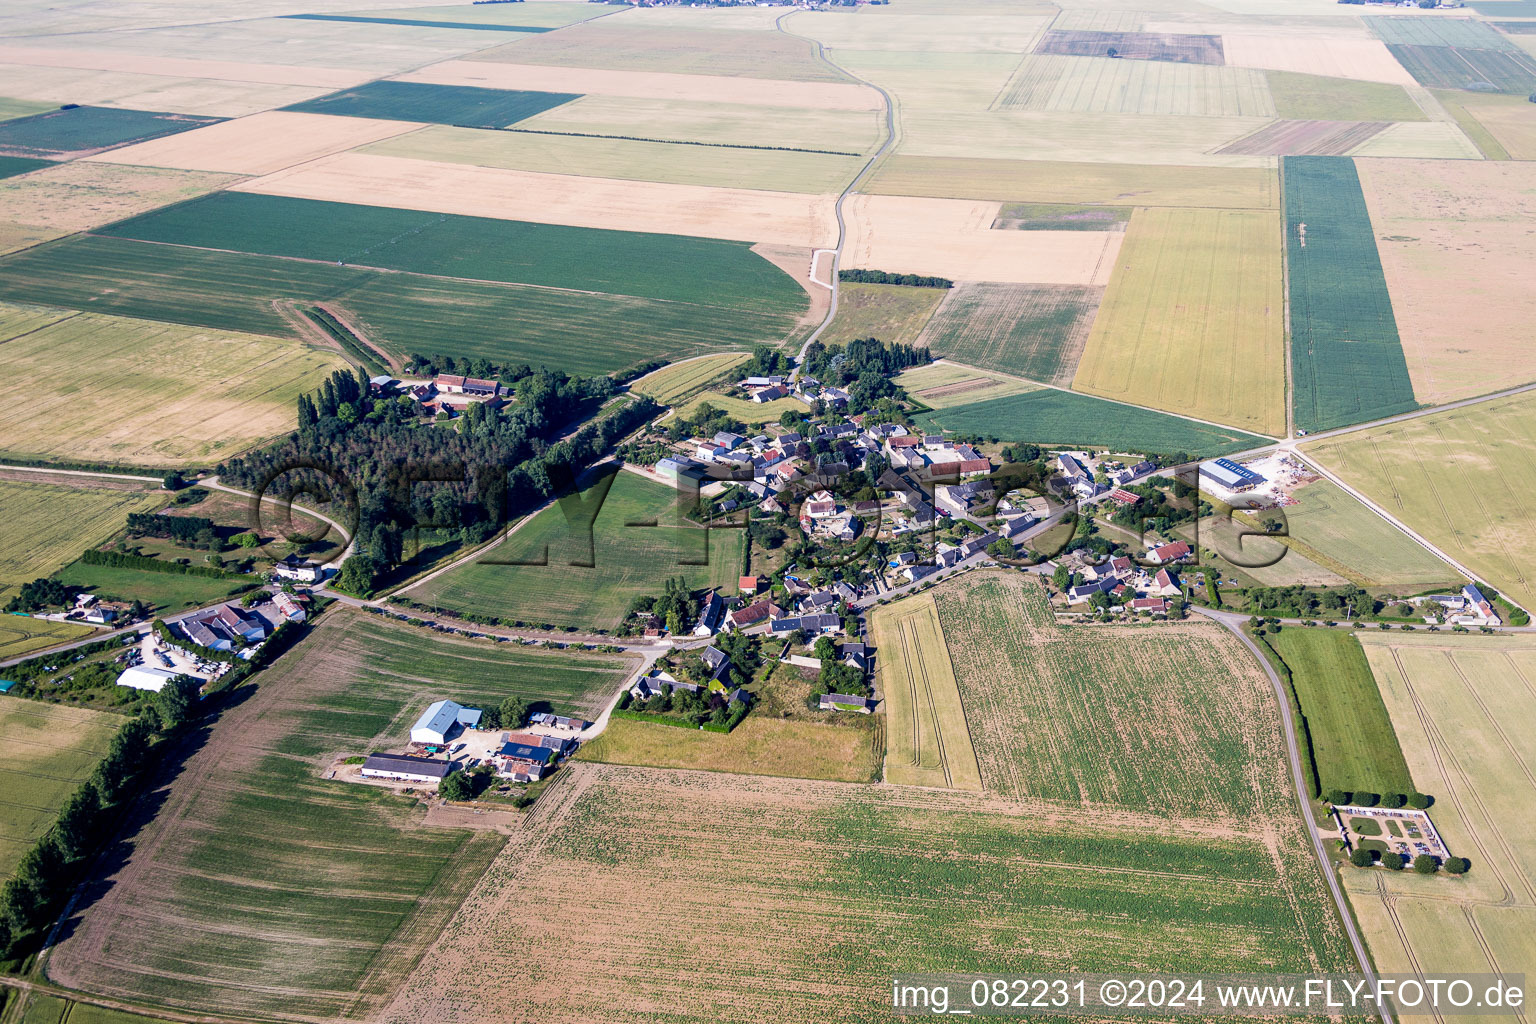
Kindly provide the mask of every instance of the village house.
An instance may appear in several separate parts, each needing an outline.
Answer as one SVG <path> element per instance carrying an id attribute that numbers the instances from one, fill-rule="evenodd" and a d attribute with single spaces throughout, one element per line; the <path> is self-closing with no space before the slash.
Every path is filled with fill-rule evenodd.
<path id="1" fill-rule="evenodd" d="M 1148 562 L 1155 565 L 1164 565 L 1177 562 L 1190 556 L 1192 552 L 1190 546 L 1183 541 L 1153 547 L 1149 550 L 1146 557 Z"/>
<path id="2" fill-rule="evenodd" d="M 718 628 L 725 611 L 724 601 L 716 591 L 711 589 L 701 603 L 699 618 L 692 631 L 693 635 L 699 637 L 713 635 Z"/>
<path id="3" fill-rule="evenodd" d="M 741 630 L 753 627 L 761 623 L 777 613 L 777 609 L 770 599 L 764 598 L 728 613 L 726 617 L 727 622 L 731 628 Z"/>
<path id="4" fill-rule="evenodd" d="M 323 577 L 323 569 L 319 564 L 299 557 L 295 554 L 289 554 L 274 564 L 273 573 L 279 578 L 303 582 L 315 582 Z"/>
<path id="5" fill-rule="evenodd" d="M 845 694 L 827 693 L 820 696 L 818 706 L 820 710 L 828 711 L 832 710 L 849 711 L 865 714 L 872 713 L 876 703 L 873 699 L 865 697 Z"/>
<path id="6" fill-rule="evenodd" d="M 367 757 L 358 771 L 361 777 L 436 785 L 453 770 L 453 764 L 447 761 L 408 755 L 374 753 Z"/>
<path id="7" fill-rule="evenodd" d="M 1178 596 L 1182 593 L 1179 579 L 1172 570 L 1165 568 L 1156 573 L 1149 591 L 1149 595 L 1159 595 L 1167 597 Z"/>

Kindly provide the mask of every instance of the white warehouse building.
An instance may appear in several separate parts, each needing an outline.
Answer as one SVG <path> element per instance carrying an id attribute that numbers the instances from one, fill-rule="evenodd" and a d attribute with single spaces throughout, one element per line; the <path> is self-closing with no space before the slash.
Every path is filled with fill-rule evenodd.
<path id="1" fill-rule="evenodd" d="M 127 668 L 118 676 L 117 685 L 153 692 L 161 691 L 168 681 L 181 673 L 168 669 L 140 665 Z"/>
<path id="2" fill-rule="evenodd" d="M 451 735 L 457 732 L 459 727 L 473 728 L 478 725 L 482 712 L 478 709 L 468 709 L 451 700 L 439 700 L 428 707 L 412 727 L 410 737 L 413 743 L 440 745 L 446 743 Z"/>

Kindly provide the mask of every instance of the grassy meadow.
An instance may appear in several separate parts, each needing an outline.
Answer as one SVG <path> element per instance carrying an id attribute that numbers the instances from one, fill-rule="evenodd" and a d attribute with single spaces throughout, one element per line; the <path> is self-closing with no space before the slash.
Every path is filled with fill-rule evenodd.
<path id="1" fill-rule="evenodd" d="M 584 507 L 569 512 L 557 502 L 519 525 L 508 537 L 476 559 L 405 592 L 414 600 L 452 610 L 527 622 L 612 629 L 618 625 L 636 596 L 660 594 L 662 579 L 682 574 L 695 587 L 722 586 L 732 593 L 741 565 L 742 530 L 706 529 L 680 524 L 676 490 L 621 470 L 593 485 L 580 497 Z"/>
<path id="2" fill-rule="evenodd" d="M 731 369 L 747 361 L 751 357 L 745 353 L 726 353 L 719 355 L 701 357 L 668 365 L 639 378 L 630 385 L 630 391 L 647 396 L 664 405 L 671 405 L 713 382 L 726 376 Z"/>
<path id="3" fill-rule="evenodd" d="M 889 344 L 912 344 L 918 341 L 936 308 L 940 306 L 948 293 L 943 289 L 848 282 L 840 282 L 838 292 L 838 312 L 832 323 L 819 339 L 826 345 L 844 344 L 855 339 L 873 337 Z"/>
<path id="4" fill-rule="evenodd" d="M 131 602 L 137 600 L 158 611 L 172 612 L 214 603 L 242 591 L 246 585 L 260 582 L 255 579 L 220 578 L 159 572 L 109 566 L 89 565 L 75 560 L 53 575 L 64 584 L 81 588 L 104 598 Z"/>
<path id="5" fill-rule="evenodd" d="M 0 880 L 9 878 L 23 855 L 48 830 L 60 806 L 95 767 L 124 719 L 116 715 L 25 700 L 15 697 L 0 697 L 0 733 L 6 740 L 0 747 L 0 840 Z M 0 647 L 0 658 L 18 654 Z"/>
<path id="6" fill-rule="evenodd" d="M 0 538 L 0 604 L 11 595 L 19 584 L 51 575 L 80 556 L 81 552 L 116 535 L 123 527 L 128 513 L 155 511 L 168 500 L 163 493 L 126 489 L 96 489 L 10 479 L 0 480 L 0 520 L 6 527 Z"/>
<path id="7" fill-rule="evenodd" d="M 1275 436 L 1286 434 L 1283 275 L 1279 217 L 1267 211 L 1138 209 L 1134 214 L 1072 383 L 1076 390 L 1201 418 Z"/>
<path id="8" fill-rule="evenodd" d="M 880 761 L 873 730 L 802 721 L 785 721 L 754 712 L 726 735 L 625 719 L 612 719 L 601 736 L 583 746 L 578 756 L 581 761 L 860 783 L 879 779 Z"/>
<path id="9" fill-rule="evenodd" d="M 1457 573 L 1422 546 L 1399 531 L 1329 480 L 1320 480 L 1295 491 L 1300 504 L 1283 508 L 1289 535 L 1304 552 L 1337 569 L 1343 575 L 1364 586 L 1401 586 L 1416 588 L 1459 581 Z"/>
<path id="10" fill-rule="evenodd" d="M 889 783 L 981 791 L 982 779 L 945 636 L 932 595 L 908 597 L 892 606 L 875 610 L 870 619 L 870 635 L 879 656 L 877 685 L 887 723 L 885 779 Z"/>
<path id="11" fill-rule="evenodd" d="M 789 411 L 809 415 L 810 406 L 794 398 L 783 398 L 761 403 L 757 403 L 738 395 L 723 395 L 712 391 L 697 395 L 678 410 L 683 417 L 693 416 L 702 405 L 708 404 L 749 426 L 758 426 L 777 421 L 784 412 Z"/>
<path id="12" fill-rule="evenodd" d="M 1355 634 L 1323 629 L 1287 628 L 1268 638 L 1289 669 L 1307 729 L 1321 787 L 1325 793 L 1334 788 L 1355 792 L 1413 793 L 1413 781 L 1371 670 Z"/>
<path id="13" fill-rule="evenodd" d="M 519 647 L 458 640 L 344 608 L 331 610 L 308 637 L 252 683 L 253 692 L 225 713 L 182 773 L 166 783 L 163 802 L 109 891 L 89 905 L 67 943 L 54 951 L 49 973 L 65 983 L 151 1003 L 244 1015 L 342 1017 L 370 1012 L 393 992 L 504 842 L 497 832 L 427 826 L 421 803 L 380 788 L 325 778 L 333 758 L 398 744 L 427 702 L 444 696 L 474 705 L 516 694 L 567 710 L 585 710 L 617 690 L 626 662 L 531 652 Z M 195 973 L 175 968 L 190 962 L 199 963 Z"/>
<path id="14" fill-rule="evenodd" d="M 1536 518 L 1529 501 L 1536 479 L 1525 441 L 1536 429 L 1536 398 L 1525 394 L 1467 408 L 1439 413 L 1306 446 L 1306 453 L 1453 558 L 1527 609 L 1536 607 Z"/>
<path id="15" fill-rule="evenodd" d="M 27 654 L 33 651 L 85 637 L 95 632 L 94 627 L 76 623 L 60 622 L 38 619 L 13 613 L 0 615 L 0 660 L 5 660 Z"/>
<path id="16" fill-rule="evenodd" d="M 1065 387 L 1070 386 L 1089 336 L 1104 288 L 1066 285 L 1026 285 L 986 282 L 962 282 L 948 293 L 923 332 L 921 341 L 937 356 Z"/>

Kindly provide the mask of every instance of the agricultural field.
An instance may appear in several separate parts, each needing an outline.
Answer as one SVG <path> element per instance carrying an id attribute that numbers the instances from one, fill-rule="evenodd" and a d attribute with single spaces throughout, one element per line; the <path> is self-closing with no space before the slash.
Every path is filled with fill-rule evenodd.
<path id="1" fill-rule="evenodd" d="M 537 38 L 523 39 L 470 55 L 467 60 L 643 72 L 657 72 L 814 82 L 845 83 L 850 80 L 821 59 L 811 41 L 786 33 L 695 27 L 647 26 L 632 18 L 602 19 Z"/>
<path id="2" fill-rule="evenodd" d="M 1459 125 L 1446 121 L 1392 123 L 1351 150 L 1350 155 L 1355 157 L 1406 158 L 1410 159 L 1474 161 L 1482 158 L 1477 146 L 1464 132 Z"/>
<path id="3" fill-rule="evenodd" d="M 1105 292 L 1071 385 L 1077 390 L 1278 436 L 1286 433 L 1284 310 L 1279 216 L 1269 211 L 1138 209 L 1133 216 L 1112 278 Z"/>
<path id="4" fill-rule="evenodd" d="M 903 971 L 1112 970 L 1129 962 L 1146 971 L 1341 969 L 1349 957 L 1294 826 L 1276 849 L 1256 834 L 1130 814 L 1087 820 L 1075 808 L 1021 807 L 963 791 L 849 785 L 584 764 L 544 797 L 380 1019 L 468 1024 L 515 1002 L 532 1019 L 757 1023 L 766 1020 L 871 1020 L 889 1017 L 889 977 Z M 725 947 L 733 951 L 731 971 L 700 971 L 698 961 Z M 523 943 L 503 938 L 514 922 Z M 576 987 L 557 979 L 583 977 Z"/>
<path id="5" fill-rule="evenodd" d="M 1427 120 L 1427 116 L 1412 100 L 1402 86 L 1379 82 L 1369 82 L 1282 71 L 1269 71 L 1266 76 L 1278 117 L 1286 119 L 1308 120 L 1404 122 Z"/>
<path id="6" fill-rule="evenodd" d="M 1353 160 L 1335 157 L 1286 157 L 1283 162 L 1287 258 L 1291 327 L 1291 367 L 1295 426 L 1311 431 L 1364 421 L 1414 409 L 1417 405 L 1370 217 Z"/>
<path id="7" fill-rule="evenodd" d="M 1536 517 L 1528 497 L 1536 486 L 1536 476 L 1524 441 L 1536 428 L 1536 401 L 1527 393 L 1303 446 L 1306 454 L 1342 478 L 1403 523 L 1523 607 L 1536 608 Z"/>
<path id="8" fill-rule="evenodd" d="M 434 126 L 365 147 L 364 153 L 505 168 L 514 170 L 702 186 L 721 186 L 770 191 L 817 193 L 836 193 L 852 178 L 862 163 L 856 156 L 629 139 L 599 138 L 524 130 L 489 132 L 450 126 Z"/>
<path id="9" fill-rule="evenodd" d="M 1051 56 L 1039 53 L 1026 58 L 993 109 L 1004 111 L 1241 117 L 1274 117 L 1275 107 L 1262 71 L 1197 63 L 1177 64 L 1098 57 Z"/>
<path id="10" fill-rule="evenodd" d="M 896 383 L 919 401 L 933 409 L 940 409 L 1037 390 L 1038 386 L 1025 381 L 996 374 L 990 374 L 972 367 L 944 361 L 936 362 L 906 370 L 895 379 Z"/>
<path id="11" fill-rule="evenodd" d="M 578 759 L 593 762 L 861 783 L 879 780 L 881 769 L 880 753 L 875 747 L 876 730 L 801 721 L 783 721 L 754 711 L 727 735 L 625 719 L 611 719 L 602 735 L 582 746 Z"/>
<path id="12" fill-rule="evenodd" d="M 884 776 L 886 783 L 980 791 L 983 783 L 951 659 L 934 598 L 927 594 L 905 598 L 891 606 L 875 610 L 869 620 L 870 634 L 879 657 L 876 685 L 886 719 L 887 746 Z"/>
<path id="13" fill-rule="evenodd" d="M 1435 98 L 1455 117 L 1458 124 L 1489 160 L 1536 160 L 1536 107 L 1524 97 L 1464 92 L 1435 91 Z"/>
<path id="14" fill-rule="evenodd" d="M 1427 404 L 1440 404 L 1536 379 L 1536 356 L 1515 340 L 1536 315 L 1536 297 L 1527 285 L 1536 262 L 1536 241 L 1527 226 L 1536 215 L 1536 165 L 1518 162 L 1370 160 L 1361 162 L 1361 182 L 1394 311 L 1404 339 L 1404 351 L 1415 396 Z"/>
<path id="15" fill-rule="evenodd" d="M 0 615 L 0 660 L 5 660 L 27 654 L 33 651 L 88 636 L 95 631 L 94 627 L 80 624 L 42 620 L 16 614 Z"/>
<path id="16" fill-rule="evenodd" d="M 810 407 L 797 399 L 789 398 L 778 399 L 763 403 L 755 403 L 738 395 L 727 395 L 711 392 L 707 392 L 696 396 L 679 409 L 680 416 L 692 417 L 702 405 L 708 404 L 751 426 L 758 426 L 777 421 L 784 412 L 789 411 L 808 415 Z"/>
<path id="17" fill-rule="evenodd" d="M 1424 587 L 1454 583 L 1457 590 L 1461 584 L 1457 573 L 1412 539 L 1399 531 L 1329 480 L 1318 480 L 1293 492 L 1299 504 L 1283 508 L 1290 543 L 1298 549 L 1294 553 L 1307 555 L 1361 586 Z"/>
<path id="18" fill-rule="evenodd" d="M 1199 547 L 1201 563 L 1228 579 L 1234 579 L 1244 586 L 1278 587 L 1298 584 L 1312 586 L 1336 586 L 1349 582 L 1344 576 L 1302 553 L 1302 546 L 1294 541 L 1268 537 L 1245 516 L 1239 514 L 1231 518 L 1219 513 L 1173 530 L 1177 537 Z"/>
<path id="19" fill-rule="evenodd" d="M 746 147 L 783 147 L 843 155 L 859 155 L 876 147 L 881 130 L 879 116 L 872 110 L 820 109 L 790 106 L 775 107 L 739 102 L 728 103 L 700 98 L 669 99 L 640 96 L 589 95 L 519 123 L 519 132 L 541 131 L 620 138 L 641 137 L 660 141 Z M 771 152 L 766 148 L 760 152 L 772 160 Z"/>
<path id="20" fill-rule="evenodd" d="M 1131 60 L 1221 65 L 1225 63 L 1221 37 L 1213 35 L 1156 33 L 1133 31 L 1098 31 L 1053 29 L 1047 32 L 1033 52 L 1040 54 L 1054 54 L 1083 57 L 1114 57 Z"/>
<path id="21" fill-rule="evenodd" d="M 0 156 L 0 179 L 13 177 L 55 165 L 51 161 L 28 157 Z"/>
<path id="22" fill-rule="evenodd" d="M 1322 792 L 1340 788 L 1349 792 L 1412 793 L 1415 787 L 1378 687 L 1356 634 L 1324 629 L 1286 628 L 1267 638 L 1290 670 Z"/>
<path id="23" fill-rule="evenodd" d="M 756 255 L 745 242 L 572 227 L 244 193 L 223 192 L 110 226 L 100 234 L 158 243 L 199 247 L 456 278 L 582 290 L 782 313 L 796 312 L 804 303 L 804 292 L 770 262 Z"/>
<path id="24" fill-rule="evenodd" d="M 1072 204 L 1005 203 L 1001 206 L 992 227 L 1001 230 L 1043 230 L 1122 231 L 1126 229 L 1133 211 L 1132 207 L 1101 207 Z"/>
<path id="25" fill-rule="evenodd" d="M 676 490 L 622 470 L 600 480 L 583 494 L 581 510 L 551 506 L 518 525 L 507 537 L 475 560 L 406 590 L 412 600 L 449 609 L 512 620 L 611 629 L 619 625 L 635 597 L 658 594 L 663 578 L 681 575 L 695 588 L 735 585 L 741 564 L 742 530 L 706 529 L 683 523 Z"/>
<path id="26" fill-rule="evenodd" d="M 447 7 L 437 6 L 394 8 L 365 11 L 350 11 L 347 16 L 404 21 L 444 21 L 484 28 L 511 26 L 521 29 L 533 27 L 551 30 L 595 17 L 591 7 L 579 0 L 550 0 L 521 6 L 454 4 Z"/>
<path id="27" fill-rule="evenodd" d="M 137 466 L 210 465 L 294 427 L 294 403 L 299 395 L 318 388 L 331 370 L 348 365 L 339 353 L 324 352 L 293 340 L 207 330 L 99 314 L 51 311 L 52 323 L 38 324 L 31 310 L 0 304 L 0 432 L 5 438 L 2 456 L 124 463 Z"/>
<path id="28" fill-rule="evenodd" d="M 122 109 L 109 107 L 78 106 L 0 122 L 0 155 L 61 160 L 86 156 L 144 140 L 194 129 L 213 123 L 216 119 L 179 114 Z"/>
<path id="29" fill-rule="evenodd" d="M 175 612 L 212 604 L 241 593 L 259 581 L 251 579 L 205 577 L 118 567 L 91 565 L 76 560 L 52 575 L 63 584 L 93 593 L 102 598 L 127 602 L 140 601 L 146 606 L 160 612 Z"/>
<path id="30" fill-rule="evenodd" d="M 25 117 L 45 112 L 53 108 L 51 104 L 16 99 L 5 97 L 0 97 L 0 121 L 8 121 L 16 118 Z"/>
<path id="31" fill-rule="evenodd" d="M 931 197 L 948 197 L 1009 202 L 1047 202 L 1112 205 L 1238 208 L 1245 209 L 1278 207 L 1278 180 L 1273 168 L 1165 166 L 1080 162 L 1041 161 L 966 157 L 926 157 L 898 155 L 885 158 L 861 187 L 866 192 Z"/>
<path id="32" fill-rule="evenodd" d="M 936 309 L 942 306 L 953 290 L 840 281 L 838 292 L 838 311 L 835 319 L 819 340 L 828 345 L 844 344 L 857 338 L 874 337 L 889 344 L 913 344 L 918 342 Z"/>
<path id="33" fill-rule="evenodd" d="M 1307 33 L 1288 34 L 1285 29 L 1254 26 L 1250 33 L 1223 32 L 1222 40 L 1227 65 L 1257 68 L 1309 77 L 1340 79 L 1403 86 L 1415 85 L 1414 80 L 1393 57 L 1387 46 L 1377 39 L 1353 36 L 1359 29 L 1348 29 L 1346 19 L 1330 18 L 1328 27 Z"/>
<path id="34" fill-rule="evenodd" d="M 1380 121 L 1279 120 L 1225 146 L 1219 152 L 1226 154 L 1277 156 L 1340 156 L 1352 153 L 1390 128 L 1390 123 Z"/>
<path id="35" fill-rule="evenodd" d="M 1061 390 L 1044 388 L 1026 393 L 974 402 L 919 415 L 916 422 L 929 431 L 947 430 L 967 435 L 995 436 L 1004 440 L 1075 445 L 1166 454 L 1185 452 L 1193 456 L 1208 457 L 1264 445 L 1264 438 L 1232 428 L 1215 426 L 1164 413 Z"/>
<path id="36" fill-rule="evenodd" d="M 0 605 L 7 601 L 19 584 L 50 575 L 79 556 L 83 549 L 102 543 L 120 530 L 129 512 L 151 512 L 166 504 L 166 495 L 142 490 L 71 487 L 26 481 L 0 480 L 0 520 L 7 524 L 0 546 Z"/>
<path id="37" fill-rule="evenodd" d="M 1343 881 L 1380 971 L 1412 971 L 1427 965 L 1450 972 L 1528 971 L 1536 952 L 1536 861 L 1524 826 L 1536 813 L 1536 790 L 1530 770 L 1536 759 L 1529 730 L 1510 727 L 1536 714 L 1536 647 L 1527 637 L 1381 636 L 1365 635 L 1360 638 L 1418 790 L 1436 797 L 1429 814 L 1452 854 L 1470 859 L 1471 871 L 1461 878 L 1416 876 L 1411 872 L 1344 871 Z"/>
<path id="38" fill-rule="evenodd" d="M 47 831 L 61 805 L 92 772 L 124 719 L 118 715 L 0 696 L 0 734 L 6 738 L 0 749 L 0 858 L 0 879 L 8 879 L 22 856 Z M 7 652 L 0 646 L 0 657 L 21 652 Z"/>
<path id="39" fill-rule="evenodd" d="M 1410 16 L 1365 16 L 1364 22 L 1378 38 L 1390 45 L 1436 46 L 1494 50 L 1516 50 L 1517 46 L 1487 24 L 1470 18 L 1426 18 Z"/>
<path id="40" fill-rule="evenodd" d="M 491 89 L 388 80 L 378 81 L 284 107 L 286 111 L 485 128 L 503 128 L 577 98 L 579 94 L 571 93 Z"/>
<path id="41" fill-rule="evenodd" d="M 631 391 L 651 398 L 663 405 L 670 405 L 724 376 L 732 369 L 751 358 L 745 353 L 727 353 L 722 355 L 706 356 L 671 364 L 635 380 L 630 386 Z"/>
<path id="42" fill-rule="evenodd" d="M 0 253 L 29 246 L 203 194 L 234 179 L 230 175 L 101 164 L 89 160 L 55 165 L 23 176 L 0 181 Z"/>
<path id="43" fill-rule="evenodd" d="M 419 124 L 403 120 L 386 120 L 272 109 L 184 133 L 140 143 L 95 158 L 123 164 L 252 175 L 265 174 L 401 134 L 422 130 Z"/>
<path id="44" fill-rule="evenodd" d="M 102 885 L 48 963 L 51 978 L 72 987 L 169 1006 L 273 1017 L 336 1017 L 373 1012 L 413 967 L 421 951 L 440 930 L 505 840 L 495 832 L 427 825 L 423 804 L 385 789 L 325 778 L 333 757 L 399 743 L 417 714 L 433 699 L 448 697 L 473 705 L 520 695 L 564 710 L 589 711 L 617 690 L 627 662 L 597 657 L 581 659 L 451 638 L 339 607 L 328 612 L 295 649 L 257 678 L 251 695 L 223 713 L 204 744 L 157 791 L 157 813 L 138 822 L 137 842 L 109 885 Z M 345 837 L 345 856 L 338 856 L 337 836 Z M 176 969 L 194 961 L 196 972 Z"/>
<path id="45" fill-rule="evenodd" d="M 1119 806 L 1169 815 L 1239 820 L 1264 808 L 1279 811 L 1289 798 L 1289 779 L 1273 691 L 1244 648 L 1223 628 L 1203 622 L 1147 626 L 1058 626 L 1039 580 L 1012 571 L 972 572 L 931 592 L 949 650 L 986 791 L 1019 801 L 1042 799 L 1078 806 Z M 894 760 L 896 728 L 892 723 L 889 742 Z M 1211 679 L 1225 680 L 1220 690 L 1208 687 Z"/>
<path id="46" fill-rule="evenodd" d="M 951 55 L 979 56 L 1016 55 L 1032 48 L 1052 21 L 1050 10 L 1034 3 L 1013 3 L 984 12 L 950 7 L 941 12 L 917 12 L 908 4 L 894 12 L 880 11 L 874 18 L 855 12 L 834 11 L 831 18 L 797 19 L 785 25 L 790 31 L 813 36 L 833 52 L 833 59 L 840 60 L 851 51 L 864 59 L 870 51 L 906 56 Z"/>
<path id="47" fill-rule="evenodd" d="M 745 347 L 756 342 L 779 345 L 794 326 L 794 315 L 775 316 L 704 305 L 369 270 L 240 253 L 214 252 L 100 236 L 84 236 L 0 259 L 0 300 L 85 308 L 121 315 L 266 336 L 295 337 L 300 333 L 278 305 L 323 302 L 350 315 L 373 341 L 394 354 L 424 351 L 550 366 L 574 373 L 609 372 L 659 357 L 684 357 L 720 350 L 723 339 Z M 421 317 L 424 307 L 433 311 L 430 323 Z"/>
<path id="48" fill-rule="evenodd" d="M 1101 287 L 1064 285 L 1020 285 L 986 282 L 963 282 L 948 292 L 919 338 L 935 355 L 966 364 L 993 369 L 1056 385 L 1070 386 L 1105 290 Z"/>
<path id="49" fill-rule="evenodd" d="M 1466 89 L 1478 92 L 1492 91 L 1524 95 L 1536 88 L 1536 55 L 1517 49 L 1471 49 L 1462 47 L 1403 45 L 1388 46 L 1394 56 L 1420 84 L 1431 88 Z"/>

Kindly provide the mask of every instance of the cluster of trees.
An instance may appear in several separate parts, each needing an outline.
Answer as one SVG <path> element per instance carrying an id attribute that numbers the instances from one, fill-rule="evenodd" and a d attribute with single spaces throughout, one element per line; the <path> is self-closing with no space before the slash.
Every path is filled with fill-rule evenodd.
<path id="1" fill-rule="evenodd" d="M 904 344 L 887 344 L 871 337 L 852 340 L 845 345 L 828 346 L 818 341 L 808 347 L 803 365 L 804 371 L 823 383 L 846 388 L 859 408 L 872 404 L 879 398 L 900 396 L 900 391 L 888 380 L 910 367 L 927 364 L 932 359 L 927 350 Z"/>
<path id="2" fill-rule="evenodd" d="M 640 595 L 632 601 L 627 618 L 639 614 L 647 614 L 664 621 L 668 630 L 674 634 L 686 632 L 699 616 L 700 602 L 688 586 L 685 576 L 665 578 L 660 596 Z"/>
<path id="3" fill-rule="evenodd" d="M 508 729 L 518 729 L 526 723 L 531 709 L 527 701 L 517 696 L 509 696 L 497 705 L 488 706 L 480 709 L 482 713 L 480 728 L 485 730 Z"/>
<path id="4" fill-rule="evenodd" d="M 826 693 L 864 694 L 867 689 L 864 673 L 858 666 L 845 663 L 839 657 L 837 645 L 830 637 L 822 636 L 815 641 L 812 652 L 820 660 L 821 665 L 812 699 L 819 700 L 820 695 Z"/>
<path id="5" fill-rule="evenodd" d="M 1312 615 L 1341 618 L 1375 614 L 1385 605 L 1364 590 L 1352 584 L 1319 590 L 1296 584 L 1280 587 L 1251 587 L 1237 592 L 1244 602 L 1244 610 L 1274 612 L 1283 617 L 1303 618 Z"/>
<path id="6" fill-rule="evenodd" d="M 435 376 L 439 374 L 457 375 L 488 380 L 492 379 L 511 385 L 531 375 L 536 371 L 528 364 L 496 364 L 483 357 L 457 359 L 450 355 L 412 353 L 407 365 L 420 376 Z"/>
<path id="7" fill-rule="evenodd" d="M 364 369 L 336 372 L 318 393 L 300 398 L 298 429 L 272 446 L 217 467 L 235 485 L 273 496 L 305 494 L 347 505 L 355 523 L 360 562 L 349 578 L 353 592 L 368 593 L 375 575 L 402 561 L 404 531 L 420 527 L 457 531 L 466 544 L 482 542 L 509 519 L 574 489 L 577 476 L 619 440 L 661 410 L 651 401 L 639 395 L 561 440 L 552 440 L 561 428 L 600 406 L 618 387 L 609 377 L 576 378 L 543 369 L 521 378 L 517 403 L 500 411 L 476 403 L 457 429 L 428 428 L 419 423 L 410 399 L 380 399 L 368 394 Z"/>
<path id="8" fill-rule="evenodd" d="M 1378 858 L 1382 866 L 1390 870 L 1399 871 L 1404 869 L 1408 863 L 1407 859 L 1401 854 L 1391 851 L 1379 853 L 1375 850 L 1358 845 L 1349 858 L 1355 867 L 1369 867 L 1376 863 Z M 1441 862 L 1435 857 L 1429 854 L 1419 854 L 1412 859 L 1412 868 L 1416 873 L 1424 875 L 1434 875 L 1442 866 Z M 1465 858 L 1452 856 L 1445 860 L 1443 866 L 1447 873 L 1455 875 L 1465 874 L 1469 870 L 1470 862 Z"/>
<path id="9" fill-rule="evenodd" d="M 684 439 L 694 437 L 710 438 L 722 431 L 744 434 L 746 430 L 745 424 L 725 411 L 705 401 L 696 409 L 691 417 L 674 417 L 670 423 L 661 428 L 661 432 L 674 439 Z"/>
<path id="10" fill-rule="evenodd" d="M 168 539 L 187 547 L 214 549 L 218 543 L 214 522 L 210 518 L 191 516 L 172 516 L 149 513 L 129 513 L 126 520 L 127 530 L 130 536 L 139 537 L 147 536 Z"/>
<path id="11" fill-rule="evenodd" d="M 788 375 L 793 368 L 793 361 L 789 356 L 778 350 L 765 345 L 757 345 L 754 349 L 750 360 L 736 371 L 743 377 L 760 376 Z"/>
<path id="12" fill-rule="evenodd" d="M 953 281 L 944 277 L 894 273 L 876 270 L 858 269 L 841 269 L 839 273 L 839 280 L 847 282 L 887 284 L 948 289 L 953 287 Z"/>
<path id="13" fill-rule="evenodd" d="M 26 614 L 66 604 L 69 599 L 69 589 L 59 581 L 48 578 L 39 578 L 27 583 L 21 584 L 17 592 L 5 606 L 5 612 Z"/>
<path id="14" fill-rule="evenodd" d="M 634 702 L 627 692 L 621 700 L 620 711 L 630 714 L 665 715 L 691 726 L 702 727 L 709 731 L 729 732 L 743 719 L 749 710 L 749 706 L 740 700 L 728 701 L 725 696 L 717 691 L 692 692 L 684 689 L 675 690 L 664 683 L 659 693 L 647 700 Z"/>
<path id="15" fill-rule="evenodd" d="M 1346 791 L 1338 788 L 1329 791 L 1327 798 L 1330 803 L 1336 805 L 1349 805 L 1369 807 L 1380 806 L 1393 809 L 1409 806 L 1416 809 L 1425 810 L 1433 804 L 1433 797 L 1417 792 L 1406 794 L 1396 793 L 1382 794 Z"/>

